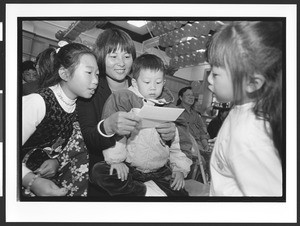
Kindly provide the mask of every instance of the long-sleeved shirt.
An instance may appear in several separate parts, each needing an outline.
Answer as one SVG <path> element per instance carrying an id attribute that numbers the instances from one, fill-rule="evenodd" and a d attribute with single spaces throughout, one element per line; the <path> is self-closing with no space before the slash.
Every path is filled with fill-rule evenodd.
<path id="1" fill-rule="evenodd" d="M 235 106 L 230 112 L 223 124 L 216 139 L 210 162 L 211 177 L 210 196 L 282 196 L 282 168 L 281 161 L 272 140 L 266 131 L 270 129 L 269 124 L 264 125 L 264 120 L 257 118 L 252 110 L 253 104 L 249 103 L 243 105 Z"/>

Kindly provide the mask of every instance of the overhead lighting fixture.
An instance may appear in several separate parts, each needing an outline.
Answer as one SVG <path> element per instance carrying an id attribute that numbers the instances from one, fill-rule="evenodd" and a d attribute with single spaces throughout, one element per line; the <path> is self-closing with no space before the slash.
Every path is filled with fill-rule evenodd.
<path id="1" fill-rule="evenodd" d="M 147 24 L 147 21 L 143 21 L 141 20 L 135 21 L 131 20 L 126 22 L 132 25 L 137 27 L 141 27 Z"/>

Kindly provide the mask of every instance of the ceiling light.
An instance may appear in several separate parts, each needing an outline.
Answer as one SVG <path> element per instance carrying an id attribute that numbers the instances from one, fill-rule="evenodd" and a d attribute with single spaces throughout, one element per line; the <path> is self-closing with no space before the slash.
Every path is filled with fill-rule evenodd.
<path id="1" fill-rule="evenodd" d="M 137 27 L 141 27 L 147 24 L 147 21 L 144 21 L 140 20 L 136 21 L 130 20 L 132 21 L 128 21 L 126 22 Z"/>

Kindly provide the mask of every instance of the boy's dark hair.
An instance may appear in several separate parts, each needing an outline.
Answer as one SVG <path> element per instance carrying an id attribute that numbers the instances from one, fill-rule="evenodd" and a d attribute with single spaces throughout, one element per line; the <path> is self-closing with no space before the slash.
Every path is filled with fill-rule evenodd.
<path id="1" fill-rule="evenodd" d="M 27 61 L 22 62 L 21 71 L 22 75 L 24 71 L 32 69 L 32 70 L 36 70 L 35 65 L 36 64 L 32 61 L 29 60 Z"/>
<path id="2" fill-rule="evenodd" d="M 132 66 L 132 74 L 134 79 L 138 79 L 140 72 L 143 69 L 149 69 L 155 71 L 162 71 L 164 76 L 165 74 L 165 66 L 161 58 L 153 54 L 151 54 L 145 53 L 136 58 Z"/>

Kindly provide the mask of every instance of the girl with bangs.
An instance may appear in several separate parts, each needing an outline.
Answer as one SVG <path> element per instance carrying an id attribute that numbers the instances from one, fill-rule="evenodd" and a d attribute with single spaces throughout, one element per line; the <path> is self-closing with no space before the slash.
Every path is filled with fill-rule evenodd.
<path id="1" fill-rule="evenodd" d="M 283 35 L 281 22 L 252 22 L 242 21 L 224 25 L 213 36 L 208 49 L 208 59 L 212 69 L 208 78 L 209 88 L 215 95 L 219 102 L 231 102 L 233 106 L 223 124 L 216 138 L 210 164 L 211 177 L 210 196 L 282 196 L 282 159 L 284 155 L 282 147 L 282 39 Z"/>

